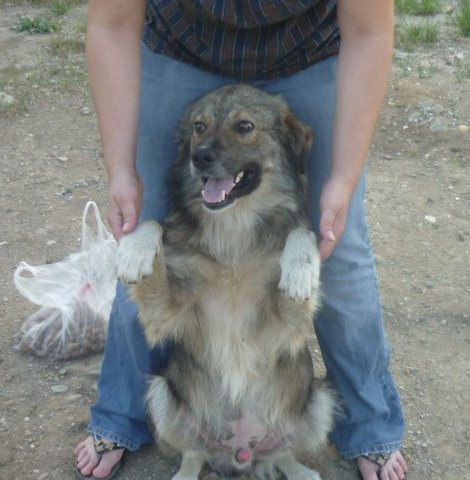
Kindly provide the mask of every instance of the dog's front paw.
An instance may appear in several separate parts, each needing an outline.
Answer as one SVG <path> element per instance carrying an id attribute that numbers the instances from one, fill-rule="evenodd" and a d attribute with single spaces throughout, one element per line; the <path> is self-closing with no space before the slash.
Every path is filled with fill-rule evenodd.
<path id="1" fill-rule="evenodd" d="M 320 260 L 315 238 L 314 233 L 302 228 L 298 228 L 290 233 L 287 239 L 285 247 L 280 259 L 281 272 L 281 276 L 279 284 L 279 289 L 285 293 L 289 298 L 299 302 L 307 300 L 311 298 L 317 293 L 319 288 Z"/>
<path id="2" fill-rule="evenodd" d="M 307 300 L 313 297 L 318 290 L 319 284 L 319 276 L 314 267 L 305 259 L 304 261 L 300 260 L 297 263 L 291 262 L 283 268 L 281 267 L 282 272 L 279 284 L 279 289 L 285 293 L 290 298 L 299 302 Z"/>
<path id="3" fill-rule="evenodd" d="M 117 254 L 117 275 L 119 279 L 126 283 L 136 283 L 152 273 L 153 269 L 153 263 L 155 256 L 159 254 L 161 247 L 162 230 L 160 225 L 156 222 L 152 221 L 148 221 L 141 224 L 132 232 L 120 239 Z"/>

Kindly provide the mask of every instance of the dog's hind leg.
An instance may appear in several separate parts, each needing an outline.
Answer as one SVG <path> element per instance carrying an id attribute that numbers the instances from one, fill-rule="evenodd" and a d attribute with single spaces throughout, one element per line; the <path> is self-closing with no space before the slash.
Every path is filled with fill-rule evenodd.
<path id="1" fill-rule="evenodd" d="M 182 459 L 180 467 L 176 475 L 171 480 L 197 480 L 200 472 L 205 462 L 205 458 L 202 452 L 196 451 L 184 451 L 182 455 Z"/>
<path id="2" fill-rule="evenodd" d="M 286 453 L 285 455 L 275 461 L 275 466 L 283 473 L 287 480 L 321 480 L 320 474 L 314 470 L 307 467 L 296 460 L 294 456 L 290 453 Z"/>
<path id="3" fill-rule="evenodd" d="M 265 460 L 256 463 L 252 472 L 251 473 L 251 478 L 258 480 L 275 480 L 279 478 L 279 472 L 277 471 L 273 462 L 269 460 Z"/>

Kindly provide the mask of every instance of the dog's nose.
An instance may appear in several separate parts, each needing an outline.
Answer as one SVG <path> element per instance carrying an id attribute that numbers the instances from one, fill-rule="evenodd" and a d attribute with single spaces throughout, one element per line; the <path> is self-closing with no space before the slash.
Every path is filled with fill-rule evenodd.
<path id="1" fill-rule="evenodd" d="M 192 154 L 192 160 L 195 167 L 202 168 L 206 168 L 210 166 L 214 163 L 215 159 L 215 155 L 213 149 L 206 145 L 201 145 L 196 148 Z"/>

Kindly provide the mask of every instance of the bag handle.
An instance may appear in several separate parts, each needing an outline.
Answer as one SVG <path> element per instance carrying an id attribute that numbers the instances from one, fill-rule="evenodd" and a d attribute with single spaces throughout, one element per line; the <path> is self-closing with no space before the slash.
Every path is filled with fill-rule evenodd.
<path id="1" fill-rule="evenodd" d="M 82 218 L 82 224 L 81 245 L 82 251 L 88 248 L 91 241 L 90 235 L 91 229 L 86 221 L 88 217 L 90 208 L 92 209 L 95 222 L 96 231 L 96 235 L 93 235 L 94 239 L 93 243 L 100 242 L 104 242 L 112 238 L 114 239 L 105 226 L 103 222 L 99 211 L 96 202 L 92 201 L 88 201 L 85 206 Z"/>

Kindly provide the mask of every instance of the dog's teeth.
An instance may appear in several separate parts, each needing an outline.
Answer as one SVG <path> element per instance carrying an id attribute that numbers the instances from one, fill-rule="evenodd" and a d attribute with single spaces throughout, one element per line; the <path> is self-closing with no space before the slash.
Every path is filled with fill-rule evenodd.
<path id="1" fill-rule="evenodd" d="M 225 190 L 222 190 L 221 193 L 219 202 L 220 201 L 221 201 L 225 200 L 226 194 Z"/>
<path id="2" fill-rule="evenodd" d="M 235 182 L 236 184 L 240 182 L 243 177 L 244 173 L 243 171 L 238 174 L 237 174 L 235 178 Z"/>

